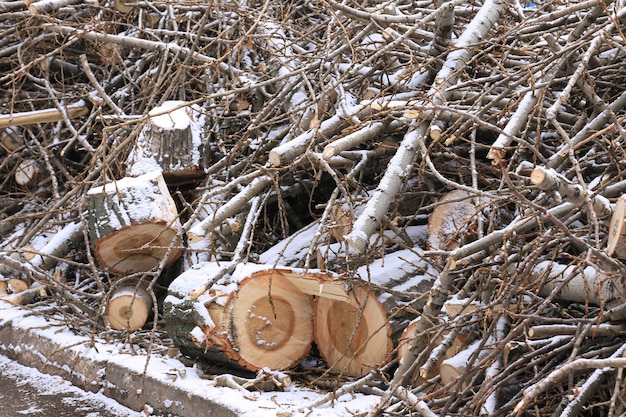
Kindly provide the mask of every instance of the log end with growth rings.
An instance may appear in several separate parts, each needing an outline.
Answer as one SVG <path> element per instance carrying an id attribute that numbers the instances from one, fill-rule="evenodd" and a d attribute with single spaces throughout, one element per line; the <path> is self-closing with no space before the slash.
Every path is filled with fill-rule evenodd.
<path id="1" fill-rule="evenodd" d="M 107 305 L 107 320 L 111 328 L 118 330 L 122 330 L 133 331 L 142 329 L 148 318 L 152 308 L 152 298 L 148 292 L 143 288 L 139 286 L 124 286 L 115 291 Z"/>
<path id="2" fill-rule="evenodd" d="M 623 195 L 617 199 L 610 223 L 608 235 L 607 252 L 609 256 L 614 256 L 620 259 L 626 259 L 626 239 L 625 232 L 626 200 L 626 195 Z"/>
<path id="3" fill-rule="evenodd" d="M 385 310 L 377 299 L 373 291 L 368 290 L 365 286 L 358 286 L 353 291 L 349 302 L 323 297 L 317 298 L 315 305 L 315 340 L 321 355 L 333 373 L 352 376 L 364 375 L 387 361 L 392 349 L 392 342 L 390 336 L 390 327 Z"/>
<path id="4" fill-rule="evenodd" d="M 177 232 L 166 224 L 160 223 L 130 225 L 97 241 L 94 252 L 99 264 L 108 266 L 111 270 L 122 273 L 130 273 L 148 271 L 158 265 L 165 256 Z M 177 243 L 175 248 L 170 252 L 164 267 L 169 266 L 182 255 L 183 248 Z"/>
<path id="5" fill-rule="evenodd" d="M 303 293 L 287 279 L 270 271 L 259 271 L 242 280 L 237 291 L 233 295 L 226 307 L 227 314 L 233 346 L 240 356 L 239 362 L 249 369 L 256 370 L 266 367 L 276 370 L 291 368 L 299 363 L 309 352 L 313 338 L 313 304 L 312 297 Z"/>

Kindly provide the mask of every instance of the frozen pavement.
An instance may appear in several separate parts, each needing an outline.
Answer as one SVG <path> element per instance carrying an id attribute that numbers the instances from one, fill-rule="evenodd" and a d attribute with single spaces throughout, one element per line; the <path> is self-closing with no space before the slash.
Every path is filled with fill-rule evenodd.
<path id="1" fill-rule="evenodd" d="M 50 375 L 56 375 L 80 389 L 112 399 L 127 408 L 136 412 L 135 416 L 164 416 L 195 417 L 199 415 L 225 417 L 262 417 L 291 416 L 330 417 L 350 415 L 366 411 L 379 400 L 379 396 L 367 396 L 360 394 L 346 394 L 331 402 L 310 408 L 324 394 L 293 384 L 287 391 L 260 393 L 215 386 L 211 381 L 200 377 L 195 367 L 187 366 L 177 359 L 155 354 L 149 358 L 140 347 L 118 343 L 112 344 L 97 340 L 94 346 L 89 337 L 74 334 L 61 322 L 54 322 L 29 312 L 28 308 L 0 302 L 0 353 L 18 363 Z"/>

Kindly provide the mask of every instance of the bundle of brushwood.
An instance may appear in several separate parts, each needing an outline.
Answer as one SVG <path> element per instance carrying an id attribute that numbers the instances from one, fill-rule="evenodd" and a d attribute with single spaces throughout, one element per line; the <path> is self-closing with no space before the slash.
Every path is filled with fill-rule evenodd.
<path id="1" fill-rule="evenodd" d="M 220 361 L 234 368 L 292 370 L 293 382 L 305 381 L 329 390 L 328 401 L 351 390 L 381 396 L 368 415 L 613 416 L 626 414 L 624 394 L 626 287 L 626 137 L 625 6 L 619 1 L 400 0 L 393 2 L 319 1 L 255 2 L 47 1 L 0 1 L 0 302 L 31 303 L 32 312 L 60 319 L 74 331 L 129 340 L 128 331 L 168 337 L 186 354 L 203 361 Z"/>

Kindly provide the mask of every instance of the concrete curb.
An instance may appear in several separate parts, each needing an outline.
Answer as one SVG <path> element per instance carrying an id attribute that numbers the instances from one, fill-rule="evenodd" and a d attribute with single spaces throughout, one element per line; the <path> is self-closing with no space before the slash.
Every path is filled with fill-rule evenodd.
<path id="1" fill-rule="evenodd" d="M 162 379 L 154 378 L 148 372 L 145 376 L 128 364 L 128 355 L 124 360 L 116 361 L 114 357 L 102 359 L 94 355 L 83 355 L 80 350 L 70 346 L 64 346 L 37 329 L 27 330 L 14 326 L 12 321 L 0 321 L 0 353 L 16 361 L 21 364 L 51 375 L 57 375 L 86 391 L 95 392 L 101 391 L 106 396 L 133 410 L 142 411 L 147 404 L 151 409 L 151 413 L 184 417 L 196 417 L 200 409 L 205 416 L 235 417 L 239 414 L 227 407 L 201 395 L 181 389 L 174 384 L 168 384 Z M 75 346 L 84 349 L 83 343 Z"/>

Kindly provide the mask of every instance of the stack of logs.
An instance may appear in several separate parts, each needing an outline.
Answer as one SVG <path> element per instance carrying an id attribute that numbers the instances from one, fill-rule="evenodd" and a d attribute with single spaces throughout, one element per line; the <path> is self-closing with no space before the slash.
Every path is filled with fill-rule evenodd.
<path id="1" fill-rule="evenodd" d="M 122 276 L 170 267 L 183 253 L 183 236 L 179 213 L 168 187 L 196 180 L 203 177 L 204 117 L 198 108 L 179 101 L 169 101 L 151 111 L 126 162 L 127 177 L 88 190 L 88 201 L 89 234 L 94 255 L 100 265 Z M 120 284 L 112 291 L 106 308 L 109 324 L 116 329 L 138 330 L 143 327 L 152 310 L 153 298 L 147 290 L 153 283 L 119 280 Z"/>

